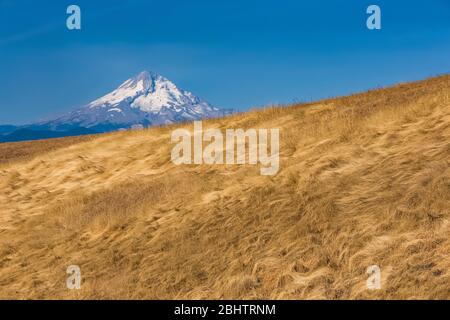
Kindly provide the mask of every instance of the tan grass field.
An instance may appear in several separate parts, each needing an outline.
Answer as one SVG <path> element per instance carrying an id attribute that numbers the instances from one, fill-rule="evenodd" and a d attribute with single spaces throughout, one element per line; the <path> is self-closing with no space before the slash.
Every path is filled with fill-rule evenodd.
<path id="1" fill-rule="evenodd" d="M 192 131 L 192 124 L 86 137 L 0 145 L 0 298 L 7 299 L 372 299 L 450 299 L 450 74 L 426 80 L 314 103 L 254 111 L 204 122 L 205 128 L 280 128 L 280 170 L 276 176 L 261 176 L 257 165 L 173 165 L 170 159 L 172 129 L 183 126 Z M 73 264 L 80 265 L 82 274 L 81 290 L 68 290 L 66 286 L 66 267 Z M 381 290 L 368 290 L 366 268 L 375 264 L 381 267 L 382 286 Z"/>

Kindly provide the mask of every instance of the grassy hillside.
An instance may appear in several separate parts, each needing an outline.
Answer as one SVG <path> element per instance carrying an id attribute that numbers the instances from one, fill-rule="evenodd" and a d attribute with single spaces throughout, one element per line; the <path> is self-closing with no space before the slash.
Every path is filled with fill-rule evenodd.
<path id="1" fill-rule="evenodd" d="M 65 139 L 25 144 L 1 145 L 0 176 L 0 298 L 73 298 L 230 299 L 238 298 L 281 299 L 450 298 L 450 75 L 310 104 L 260 110 L 204 122 L 205 128 L 280 128 L 280 170 L 276 176 L 261 176 L 257 165 L 196 165 L 174 166 L 170 160 L 170 134 L 174 128 L 182 126 L 192 131 L 192 124 L 95 136 L 64 144 Z M 66 285 L 66 267 L 73 264 L 80 265 L 83 279 L 81 290 L 67 290 Z M 373 292 L 366 288 L 366 268 L 373 264 L 381 266 L 382 288 Z"/>

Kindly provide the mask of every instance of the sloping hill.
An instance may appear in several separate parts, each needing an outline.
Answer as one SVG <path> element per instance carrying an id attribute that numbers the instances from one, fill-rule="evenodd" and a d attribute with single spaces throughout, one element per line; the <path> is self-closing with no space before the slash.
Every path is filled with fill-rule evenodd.
<path id="1" fill-rule="evenodd" d="M 204 122 L 204 128 L 280 128 L 280 170 L 276 176 L 261 176 L 257 165 L 194 165 L 174 166 L 170 160 L 171 149 L 170 134 L 174 128 L 185 127 L 192 131 L 192 124 L 102 135 L 75 143 L 33 152 L 29 157 L 9 158 L 0 168 L 0 298 L 264 298 L 275 299 L 450 298 L 450 75 L 350 96 L 283 108 L 271 108 Z M 80 265 L 83 279 L 81 290 L 67 290 L 66 285 L 66 267 L 73 264 Z M 374 291 L 366 289 L 366 270 L 371 264 L 381 267 L 382 288 Z"/>

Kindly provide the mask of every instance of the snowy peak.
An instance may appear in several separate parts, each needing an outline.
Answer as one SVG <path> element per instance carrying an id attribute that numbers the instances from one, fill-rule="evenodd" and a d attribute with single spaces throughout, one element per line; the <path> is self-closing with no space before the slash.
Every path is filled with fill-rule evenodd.
<path id="1" fill-rule="evenodd" d="M 133 77 L 127 80 L 123 83 L 114 91 L 92 102 L 88 105 L 90 108 L 103 107 L 117 107 L 121 104 L 129 104 L 130 107 L 139 109 L 144 112 L 156 113 L 161 111 L 164 107 L 178 111 L 182 111 L 182 107 L 196 106 L 200 105 L 206 110 L 218 110 L 195 96 L 190 92 L 179 89 L 174 83 L 163 77 L 153 72 L 144 71 Z M 198 113 L 202 111 L 202 108 L 197 109 Z"/>
<path id="2" fill-rule="evenodd" d="M 61 131 L 76 128 L 87 128 L 102 132 L 131 128 L 138 125 L 146 127 L 156 125 L 169 124 L 184 121 L 190 121 L 222 116 L 231 113 L 231 111 L 218 109 L 190 92 L 180 89 L 172 82 L 166 78 L 153 72 L 144 71 L 125 81 L 113 91 L 86 105 L 56 119 L 36 124 L 41 129 Z"/>
<path id="3" fill-rule="evenodd" d="M 151 89 L 156 81 L 170 81 L 165 78 L 157 74 L 147 71 L 142 71 L 142 72 L 135 76 L 127 80 L 118 87 L 118 89 L 137 89 L 142 91 L 146 91 Z"/>
<path id="4" fill-rule="evenodd" d="M 138 95 L 142 94 L 149 90 L 152 86 L 155 80 L 161 76 L 153 74 L 147 71 L 143 71 L 136 76 L 127 80 L 120 85 L 117 89 L 94 101 L 87 105 L 92 108 L 97 107 L 110 106 L 114 106 L 119 104 L 120 102 L 132 99 Z"/>

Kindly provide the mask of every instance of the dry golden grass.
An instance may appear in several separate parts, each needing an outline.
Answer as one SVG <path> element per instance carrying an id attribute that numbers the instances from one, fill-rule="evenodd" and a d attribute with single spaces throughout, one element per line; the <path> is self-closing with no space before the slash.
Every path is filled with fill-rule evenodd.
<path id="1" fill-rule="evenodd" d="M 229 128 L 280 128 L 281 138 L 280 172 L 275 176 L 260 176 L 258 166 L 212 166 L 204 165 L 174 166 L 170 160 L 170 133 L 176 126 L 139 131 L 108 134 L 64 146 L 52 147 L 53 142 L 31 144 L 35 157 L 14 159 L 0 165 L 0 298 L 65 299 L 149 299 L 199 298 L 302 299 L 427 299 L 450 299 L 450 76 L 446 75 L 428 80 L 310 104 L 254 111 L 225 118 L 205 121 L 204 127 Z M 83 279 L 81 290 L 69 291 L 65 285 L 67 265 L 80 265 Z M 375 291 L 366 290 L 366 267 L 379 264 L 382 272 L 382 289 Z M 2 145 L 1 151 L 15 152 L 12 146 Z"/>

